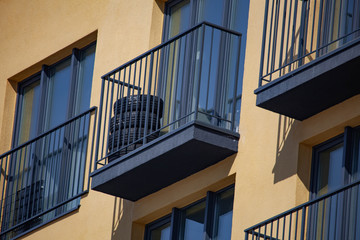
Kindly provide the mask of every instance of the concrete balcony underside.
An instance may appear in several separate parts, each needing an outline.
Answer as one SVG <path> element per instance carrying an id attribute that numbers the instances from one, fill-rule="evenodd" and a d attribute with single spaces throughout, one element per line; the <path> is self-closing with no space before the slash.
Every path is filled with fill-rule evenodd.
<path id="1" fill-rule="evenodd" d="M 207 126 L 197 122 L 193 122 L 172 132 L 162 136 L 157 139 L 126 155 L 115 160 L 92 173 L 92 189 L 115 196 L 135 201 L 170 185 L 210 166 L 237 152 L 239 134 Z"/>
<path id="2" fill-rule="evenodd" d="M 360 39 L 357 40 L 338 49 L 328 54 L 318 58 L 279 78 L 255 90 L 257 97 L 256 105 L 265 109 L 299 120 L 304 120 L 351 97 L 360 93 Z"/>

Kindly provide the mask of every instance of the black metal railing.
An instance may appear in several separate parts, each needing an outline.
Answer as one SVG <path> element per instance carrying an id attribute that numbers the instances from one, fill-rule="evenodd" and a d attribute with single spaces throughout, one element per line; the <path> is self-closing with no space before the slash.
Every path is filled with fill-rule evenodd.
<path id="1" fill-rule="evenodd" d="M 95 169 L 134 150 L 159 137 L 191 122 L 196 121 L 231 131 L 236 131 L 238 126 L 238 119 L 235 111 L 239 111 L 241 96 L 237 92 L 240 52 L 241 34 L 209 23 L 203 22 L 150 50 L 103 76 L 99 114 L 96 154 L 97 160 Z"/>
<path id="2" fill-rule="evenodd" d="M 97 108 L 93 107 L 85 112 L 42 134 L 35 138 L 24 143 L 19 146 L 14 148 L 0 156 L 0 167 L 1 171 L 0 180 L 0 190 L 1 196 L 0 201 L 1 213 L 0 211 L 1 228 L 0 239 L 10 239 L 26 232 L 53 219 L 62 215 L 78 206 L 78 198 L 89 190 L 89 177 L 93 152 L 96 115 Z"/>
<path id="3" fill-rule="evenodd" d="M 245 239 L 284 239 L 298 240 L 332 239 L 360 239 L 360 188 L 359 190 L 360 180 L 347 186 L 296 207 L 245 230 Z"/>
<path id="4" fill-rule="evenodd" d="M 293 71 L 301 66 L 314 60 L 360 37 L 360 2 L 356 0 L 280 0 L 266 0 L 264 23 L 261 58 L 259 87 L 285 74 Z"/>

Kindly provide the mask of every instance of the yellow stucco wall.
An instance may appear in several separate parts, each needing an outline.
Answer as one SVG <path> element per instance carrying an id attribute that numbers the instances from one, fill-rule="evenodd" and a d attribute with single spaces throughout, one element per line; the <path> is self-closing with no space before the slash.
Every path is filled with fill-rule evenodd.
<path id="1" fill-rule="evenodd" d="M 241 114 L 240 123 L 240 136 L 238 153 L 208 168 L 134 203 L 93 191 L 81 199 L 81 206 L 78 210 L 43 227 L 22 238 L 27 239 L 143 239 L 144 225 L 170 213 L 173 207 L 182 207 L 206 196 L 206 191 L 217 191 L 235 182 L 235 194 L 232 239 L 244 239 L 244 229 L 308 200 L 308 194 L 311 160 L 311 147 L 343 132 L 343 127 L 360 125 L 360 109 L 354 107 L 360 105 L 360 97 L 356 96 L 302 122 L 296 121 L 262 109 L 255 106 L 256 98 L 253 91 L 257 88 L 260 58 L 263 19 L 265 0 L 251 0 L 249 14 Z M 13 126 L 17 83 L 41 69 L 42 64 L 51 64 L 70 54 L 72 48 L 84 46 L 92 41 L 97 39 L 91 106 L 98 106 L 102 75 L 156 45 L 161 41 L 164 1 L 146 0 L 68 0 L 64 1 L 48 0 L 0 0 L 0 151 L 4 152 L 10 149 Z"/>

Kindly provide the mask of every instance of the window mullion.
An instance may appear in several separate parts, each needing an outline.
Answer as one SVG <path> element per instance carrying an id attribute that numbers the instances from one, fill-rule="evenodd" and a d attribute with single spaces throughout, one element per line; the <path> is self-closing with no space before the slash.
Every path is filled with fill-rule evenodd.
<path id="1" fill-rule="evenodd" d="M 173 240 L 179 240 L 180 223 L 181 221 L 181 213 L 180 209 L 176 208 L 174 208 L 172 209 L 171 220 L 170 239 Z"/>
<path id="2" fill-rule="evenodd" d="M 76 110 L 76 98 L 78 89 L 77 79 L 78 79 L 80 64 L 81 51 L 79 49 L 75 48 L 74 48 L 72 52 L 71 61 L 71 71 L 70 75 L 71 77 L 70 84 L 71 84 L 70 88 L 70 92 L 68 102 L 68 113 L 67 119 L 69 119 L 74 116 L 74 114 Z"/>
<path id="3" fill-rule="evenodd" d="M 43 111 L 39 111 L 38 119 L 38 123 L 36 131 L 38 135 L 44 131 L 45 129 L 45 121 L 47 110 L 46 112 L 47 106 L 47 98 L 46 100 L 48 85 L 49 80 L 50 76 L 49 67 L 50 66 L 44 65 L 42 67 L 40 79 L 40 109 L 43 109 Z"/>
<path id="4" fill-rule="evenodd" d="M 350 183 L 351 179 L 352 158 L 352 154 L 353 144 L 352 137 L 353 139 L 353 128 L 349 127 L 346 127 L 344 133 L 344 149 L 343 154 L 344 178 L 345 184 L 346 184 Z"/>
<path id="5" fill-rule="evenodd" d="M 213 192 L 209 192 L 207 193 L 206 202 L 205 216 L 204 231 L 204 240 L 209 240 L 213 238 L 213 234 L 214 220 L 215 207 L 216 199 L 216 194 Z"/>

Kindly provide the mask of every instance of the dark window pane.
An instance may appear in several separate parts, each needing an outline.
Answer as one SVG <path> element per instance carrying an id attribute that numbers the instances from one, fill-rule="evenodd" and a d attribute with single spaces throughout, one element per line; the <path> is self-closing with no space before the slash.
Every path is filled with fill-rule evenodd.
<path id="1" fill-rule="evenodd" d="M 218 196 L 215 208 L 214 231 L 213 233 L 214 239 L 224 240 L 231 239 L 232 219 L 233 211 L 234 189 L 235 188 L 232 188 L 222 193 Z"/>

